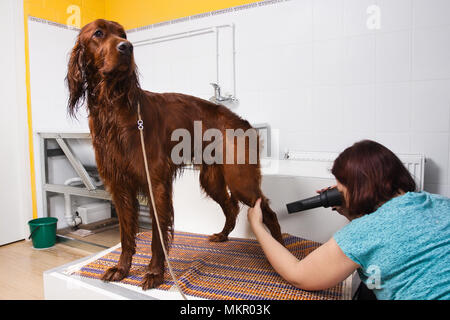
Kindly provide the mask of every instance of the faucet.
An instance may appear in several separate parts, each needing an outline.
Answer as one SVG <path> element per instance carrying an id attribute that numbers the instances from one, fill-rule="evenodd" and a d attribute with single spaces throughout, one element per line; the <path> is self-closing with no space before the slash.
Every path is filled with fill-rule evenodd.
<path id="1" fill-rule="evenodd" d="M 221 104 L 223 102 L 228 102 L 228 101 L 232 102 L 236 102 L 238 100 L 230 94 L 225 97 L 221 95 L 221 90 L 220 86 L 216 83 L 209 83 L 213 86 L 214 90 L 214 96 L 209 99 L 211 101 L 217 104 Z"/>

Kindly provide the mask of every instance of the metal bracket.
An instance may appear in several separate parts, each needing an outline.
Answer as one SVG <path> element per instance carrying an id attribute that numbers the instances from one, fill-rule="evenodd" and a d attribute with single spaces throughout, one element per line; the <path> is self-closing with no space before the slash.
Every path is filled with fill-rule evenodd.
<path id="1" fill-rule="evenodd" d="M 97 189 L 86 170 L 79 160 L 75 157 L 70 149 L 70 148 L 65 141 L 61 136 L 57 136 L 56 140 L 58 144 L 63 151 L 67 158 L 70 163 L 82 180 L 87 189 L 90 191 Z"/>

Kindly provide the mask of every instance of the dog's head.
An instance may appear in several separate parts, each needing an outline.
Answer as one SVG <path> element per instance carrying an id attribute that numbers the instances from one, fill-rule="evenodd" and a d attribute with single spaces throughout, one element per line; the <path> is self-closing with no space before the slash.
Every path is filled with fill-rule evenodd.
<path id="1" fill-rule="evenodd" d="M 111 81 L 116 83 L 135 75 L 136 69 L 133 54 L 133 45 L 128 41 L 124 28 L 116 22 L 99 19 L 88 24 L 82 28 L 78 36 L 77 41 L 71 53 L 66 81 L 67 80 L 70 96 L 69 101 L 69 114 L 74 115 L 79 105 L 84 101 L 87 91 L 91 94 L 96 90 L 98 83 Z"/>

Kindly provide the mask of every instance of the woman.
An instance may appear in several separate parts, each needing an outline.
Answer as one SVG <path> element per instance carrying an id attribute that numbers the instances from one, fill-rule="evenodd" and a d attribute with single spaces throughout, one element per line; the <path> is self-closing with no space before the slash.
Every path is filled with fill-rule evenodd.
<path id="1" fill-rule="evenodd" d="M 296 287 L 306 290 L 321 290 L 333 287 L 357 270 L 361 278 L 375 294 L 378 299 L 450 299 L 450 199 L 445 197 L 424 192 L 416 192 L 414 180 L 398 158 L 390 150 L 376 142 L 366 140 L 357 143 L 343 151 L 335 161 L 332 170 L 337 182 L 337 188 L 343 195 L 345 200 L 343 206 L 334 209 L 348 218 L 351 222 L 340 230 L 329 240 L 300 261 L 270 236 L 263 225 L 259 199 L 248 212 L 248 220 L 269 261 L 277 272 L 286 280 Z"/>

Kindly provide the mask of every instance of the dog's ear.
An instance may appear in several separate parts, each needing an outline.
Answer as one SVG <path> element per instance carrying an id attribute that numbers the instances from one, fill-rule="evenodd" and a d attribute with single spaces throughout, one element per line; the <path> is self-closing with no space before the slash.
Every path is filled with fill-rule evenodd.
<path id="1" fill-rule="evenodd" d="M 67 75 L 66 77 L 66 81 L 69 91 L 68 112 L 71 117 L 75 117 L 79 106 L 83 104 L 86 94 L 86 82 L 84 56 L 84 48 L 79 39 L 78 39 L 72 51 L 69 62 Z"/>

